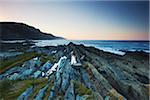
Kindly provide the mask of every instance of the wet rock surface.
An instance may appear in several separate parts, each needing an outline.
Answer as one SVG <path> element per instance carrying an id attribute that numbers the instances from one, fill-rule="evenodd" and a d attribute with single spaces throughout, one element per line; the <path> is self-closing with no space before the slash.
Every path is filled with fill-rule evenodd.
<path id="1" fill-rule="evenodd" d="M 86 47 L 82 45 L 76 45 L 70 42 L 68 45 L 53 47 L 46 47 L 40 48 L 36 47 L 34 48 L 30 48 L 29 52 L 38 52 L 38 54 L 34 54 L 34 56 L 29 59 L 23 60 L 21 58 L 22 63 L 12 64 L 7 68 L 1 69 L 0 78 L 0 87 L 3 92 L 0 96 L 1 99 L 7 100 L 11 99 L 26 100 L 32 99 L 37 100 L 62 100 L 60 99 L 67 100 L 136 100 L 148 100 L 149 98 L 149 55 L 144 53 L 136 52 L 130 52 L 123 56 L 116 55 L 99 50 L 92 47 Z M 4 90 L 5 86 L 9 89 Z M 74 59 L 72 65 L 72 58 Z M 9 93 L 6 95 L 5 93 Z"/>

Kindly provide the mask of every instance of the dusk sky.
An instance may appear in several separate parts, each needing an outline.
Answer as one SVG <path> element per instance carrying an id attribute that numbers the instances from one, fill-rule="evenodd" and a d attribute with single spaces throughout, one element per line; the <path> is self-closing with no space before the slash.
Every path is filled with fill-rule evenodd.
<path id="1" fill-rule="evenodd" d="M 57 36 L 61 36 L 67 39 L 82 40 L 148 40 L 149 28 L 149 2 L 143 1 L 145 2 L 135 1 L 105 1 L 107 2 L 101 1 L 63 1 L 59 1 L 37 0 L 39 1 L 33 0 L 0 0 L 0 21 L 7 21 L 22 22 L 40 29 L 42 32 L 51 33 Z"/>

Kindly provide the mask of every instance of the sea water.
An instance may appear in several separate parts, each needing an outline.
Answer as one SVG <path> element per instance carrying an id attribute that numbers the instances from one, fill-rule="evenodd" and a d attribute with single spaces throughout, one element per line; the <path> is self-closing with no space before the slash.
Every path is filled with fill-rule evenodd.
<path id="1" fill-rule="evenodd" d="M 64 44 L 66 45 L 70 43 L 71 42 L 75 43 L 76 44 L 82 44 L 86 46 L 91 46 L 107 52 L 116 53 L 114 54 L 124 55 L 126 51 L 143 51 L 149 53 L 150 53 L 149 46 L 149 41 L 116 41 L 112 40 L 114 41 L 107 40 L 109 41 L 104 40 L 106 41 L 102 40 L 36 40 L 35 43 L 36 41 L 35 45 L 38 46 L 42 47 L 47 46 L 53 46 L 64 45 Z"/>
<path id="2" fill-rule="evenodd" d="M 66 45 L 70 43 L 71 42 L 75 43 L 76 44 L 82 44 L 86 46 L 91 46 L 107 52 L 109 52 L 120 55 L 124 55 L 126 51 L 143 51 L 149 53 L 150 53 L 149 45 L 149 41 L 120 41 L 110 40 L 112 41 L 108 40 L 107 41 L 105 40 L 66 40 L 60 39 L 62 40 L 33 40 L 34 43 L 35 41 L 35 46 L 42 47 L 47 46 L 51 46 Z M 15 43 L 11 41 L 6 42 L 8 41 L 3 41 L 6 43 Z"/>

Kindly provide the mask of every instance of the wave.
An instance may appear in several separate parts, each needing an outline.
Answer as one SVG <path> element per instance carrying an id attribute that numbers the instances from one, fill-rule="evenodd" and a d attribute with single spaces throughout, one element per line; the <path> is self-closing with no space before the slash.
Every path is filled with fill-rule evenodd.
<path id="1" fill-rule="evenodd" d="M 112 41 L 90 40 L 31 40 L 34 42 L 35 46 L 41 47 L 50 46 L 66 45 L 70 43 L 71 42 L 75 43 L 76 44 L 82 44 L 86 46 L 91 46 L 97 48 L 106 52 L 108 52 L 120 55 L 125 55 L 126 52 L 129 51 L 133 52 L 138 51 L 142 51 L 148 53 L 150 53 L 149 46 L 149 41 Z M 23 40 L 17 40 L 13 41 L 2 41 L 2 43 L 22 43 L 26 41 Z"/>

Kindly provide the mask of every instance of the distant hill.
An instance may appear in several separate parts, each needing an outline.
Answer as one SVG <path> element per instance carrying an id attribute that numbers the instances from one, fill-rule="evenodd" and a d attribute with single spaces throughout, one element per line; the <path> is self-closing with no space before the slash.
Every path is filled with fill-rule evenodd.
<path id="1" fill-rule="evenodd" d="M 11 22 L 0 22 L 0 39 L 3 40 L 25 40 L 23 39 L 28 40 L 41 40 L 56 39 L 62 39 L 64 38 L 53 36 L 55 35 L 45 33 L 40 31 L 40 30 L 35 28 L 32 26 L 27 25 L 23 23 Z"/>

